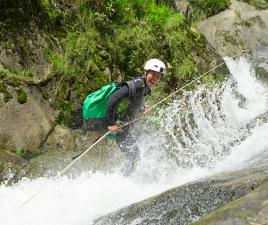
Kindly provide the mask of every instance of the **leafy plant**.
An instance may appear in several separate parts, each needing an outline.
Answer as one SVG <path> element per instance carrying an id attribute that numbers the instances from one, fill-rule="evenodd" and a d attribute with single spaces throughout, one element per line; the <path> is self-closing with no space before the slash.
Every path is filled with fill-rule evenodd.
<path id="1" fill-rule="evenodd" d="M 44 8 L 44 9 L 48 16 L 51 20 L 54 20 L 62 16 L 62 15 L 61 11 L 56 8 L 53 4 L 53 0 L 41 0 L 41 3 Z"/>
<path id="2" fill-rule="evenodd" d="M 194 15 L 196 18 L 201 17 L 207 17 L 212 16 L 220 12 L 229 7 L 229 6 L 231 2 L 230 0 L 216 0 L 218 1 L 212 0 L 189 0 L 189 2 L 193 8 L 194 14 Z"/>
<path id="3" fill-rule="evenodd" d="M 163 27 L 166 23 L 168 19 L 172 14 L 172 12 L 168 6 L 163 5 L 159 6 L 155 4 L 152 4 L 147 8 L 145 18 L 148 23 L 154 26 L 159 27 Z"/>
<path id="4" fill-rule="evenodd" d="M 81 105 L 86 96 L 108 82 L 110 78 L 113 80 L 127 80 L 142 74 L 144 63 L 150 58 L 159 58 L 172 65 L 161 87 L 164 91 L 169 92 L 193 78 L 199 69 L 196 65 L 192 56 L 197 46 L 205 47 L 206 43 L 202 39 L 197 31 L 193 33 L 186 24 L 184 16 L 174 11 L 169 5 L 170 1 L 138 0 L 79 0 L 77 3 L 74 20 L 65 20 L 64 29 L 66 34 L 61 40 L 61 51 L 56 52 L 51 50 L 48 54 L 48 58 L 52 68 L 52 72 L 56 75 L 53 81 L 57 82 L 56 88 L 50 87 L 55 91 L 53 95 L 55 99 L 53 103 L 54 107 L 60 110 L 58 121 L 59 123 L 68 124 L 71 112 L 74 111 L 77 104 Z M 200 0 L 202 4 L 208 4 L 214 11 L 220 6 L 210 0 Z M 110 72 L 109 78 L 104 72 L 108 67 Z M 162 90 L 158 96 L 164 95 Z M 222 0 L 219 2 L 229 2 Z M 49 6 L 53 7 L 53 3 Z"/>

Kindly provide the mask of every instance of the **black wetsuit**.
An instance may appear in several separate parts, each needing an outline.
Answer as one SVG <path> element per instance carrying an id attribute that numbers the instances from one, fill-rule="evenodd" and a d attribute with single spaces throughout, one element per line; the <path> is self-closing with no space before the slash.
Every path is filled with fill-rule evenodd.
<path id="1" fill-rule="evenodd" d="M 84 121 L 84 126 L 86 130 L 107 131 L 107 126 L 114 125 L 116 121 L 121 120 L 119 121 L 127 122 L 131 121 L 136 117 L 137 113 L 142 112 L 143 108 L 144 97 L 150 94 L 151 90 L 146 84 L 144 78 L 139 77 L 130 81 L 122 83 L 117 91 L 111 95 L 107 107 L 107 118 L 103 119 L 90 119 Z M 135 140 L 130 134 L 131 126 L 125 126 L 121 131 L 117 133 L 116 141 L 122 151 L 128 159 L 134 160 L 138 159 L 139 155 L 139 151 L 135 145 Z M 118 114 L 117 110 L 121 102 L 126 101 L 127 100 L 128 104 L 126 108 L 123 112 Z"/>

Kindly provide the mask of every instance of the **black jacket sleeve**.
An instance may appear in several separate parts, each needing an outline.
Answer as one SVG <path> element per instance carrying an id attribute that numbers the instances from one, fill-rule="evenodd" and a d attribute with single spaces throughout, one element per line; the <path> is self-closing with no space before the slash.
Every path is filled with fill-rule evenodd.
<path id="1" fill-rule="evenodd" d="M 125 85 L 121 87 L 121 88 L 111 95 L 107 106 L 107 114 L 108 116 L 107 121 L 107 125 L 113 125 L 116 121 L 118 119 L 116 114 L 116 110 L 118 105 L 123 98 L 129 98 L 129 89 L 127 85 Z"/>

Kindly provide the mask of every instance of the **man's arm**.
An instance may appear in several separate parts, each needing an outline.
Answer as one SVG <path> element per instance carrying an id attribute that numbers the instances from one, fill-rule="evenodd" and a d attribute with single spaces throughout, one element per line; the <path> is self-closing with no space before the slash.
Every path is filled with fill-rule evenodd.
<path id="1" fill-rule="evenodd" d="M 129 89 L 127 85 L 125 85 L 122 87 L 117 91 L 111 95 L 107 106 L 107 113 L 108 117 L 107 120 L 109 125 L 114 125 L 115 121 L 116 123 L 117 117 L 116 112 L 118 105 L 122 99 L 127 98 L 129 98 Z"/>

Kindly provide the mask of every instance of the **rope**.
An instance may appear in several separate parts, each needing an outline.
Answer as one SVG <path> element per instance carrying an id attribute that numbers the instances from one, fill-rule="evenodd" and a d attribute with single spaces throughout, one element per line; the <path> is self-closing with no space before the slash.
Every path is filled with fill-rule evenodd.
<path id="1" fill-rule="evenodd" d="M 53 178 L 53 182 L 54 181 L 57 179 L 71 167 L 81 158 L 89 151 L 95 146 L 102 140 L 111 132 L 109 131 L 106 133 L 100 138 L 95 142 L 85 151 L 74 160 L 68 165 L 60 172 Z M 35 197 L 41 192 L 36 192 L 33 194 L 17 208 L 21 209 L 22 208 Z M 41 189 L 44 190 L 44 189 L 45 188 Z"/>
<path id="2" fill-rule="evenodd" d="M 225 64 L 227 62 L 222 62 L 222 63 L 211 69 L 205 73 L 196 78 L 179 89 L 175 91 L 166 97 L 161 100 L 157 103 L 155 105 L 151 106 L 152 109 L 156 108 L 158 105 L 162 104 L 162 103 L 176 94 L 180 91 L 184 90 L 187 87 L 196 81 L 200 79 L 212 71 Z M 120 128 L 127 126 L 143 118 L 144 116 L 147 112 L 146 111 L 143 115 L 131 121 L 124 124 L 125 125 L 120 126 Z M 245 51 L 241 50 L 240 52 L 230 58 L 234 58 L 240 55 Z"/>
<path id="3" fill-rule="evenodd" d="M 106 133 L 95 142 L 87 149 L 82 153 L 78 156 L 68 165 L 54 177 L 53 181 L 57 179 L 71 167 L 79 160 L 89 151 L 101 141 L 109 134 L 112 133 L 109 131 Z M 212 71 L 225 64 L 225 62 L 222 63 L 211 69 L 185 85 L 179 89 L 175 91 L 166 97 L 161 100 L 157 103 L 151 107 L 153 109 L 168 99 L 173 96 L 180 91 L 184 90 L 187 87 L 191 84 L 200 79 Z M 119 127 L 120 129 L 124 127 L 128 126 L 133 123 L 142 119 L 147 112 L 144 112 L 142 115 L 135 119 L 120 126 Z M 35 197 L 40 192 L 36 192 L 24 202 L 20 205 L 19 209 L 21 209 L 23 207 Z M 232 57 L 233 58 L 237 57 L 239 55 L 245 51 L 242 50 L 237 54 Z"/>

